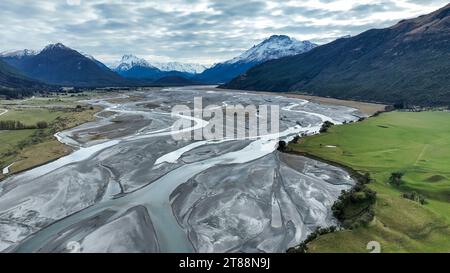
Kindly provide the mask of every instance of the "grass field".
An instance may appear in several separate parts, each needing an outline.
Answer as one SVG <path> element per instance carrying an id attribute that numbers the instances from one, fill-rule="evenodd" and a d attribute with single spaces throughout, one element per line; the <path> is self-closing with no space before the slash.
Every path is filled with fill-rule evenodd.
<path id="1" fill-rule="evenodd" d="M 383 252 L 450 252 L 450 112 L 391 112 L 357 123 L 333 127 L 325 134 L 309 137 L 289 146 L 297 151 L 303 152 L 346 165 L 358 171 L 369 172 L 375 181 L 369 186 L 377 192 L 376 215 L 375 219 L 369 226 L 325 235 L 309 244 L 309 249 L 313 252 L 368 252 L 365 247 L 369 241 L 379 241 Z M 416 191 L 424 196 L 429 203 L 424 205 L 402 198 L 401 193 Z M 387 183 L 392 172 L 404 172 L 403 184 L 397 187 Z M 332 148 L 326 146 L 337 146 Z"/>
<path id="2" fill-rule="evenodd" d="M 15 163 L 10 169 L 10 174 L 16 173 L 53 160 L 69 153 L 70 149 L 56 140 L 53 136 L 54 133 L 93 120 L 93 115 L 100 109 L 93 109 L 85 107 L 80 109 L 76 109 L 77 102 L 73 97 L 67 96 L 57 99 L 60 105 L 56 106 L 54 105 L 55 98 L 50 99 L 46 98 L 34 98 L 26 100 L 4 101 L 0 101 L 0 105 L 8 109 L 8 112 L 0 116 L 0 120 L 12 120 L 19 121 L 26 125 L 33 125 L 40 121 L 44 121 L 48 123 L 49 127 L 45 129 L 13 130 L 7 130 L 0 131 L 0 170 L 12 163 Z M 0 179 L 5 178 L 0 172 Z"/>
<path id="3" fill-rule="evenodd" d="M 40 121 L 45 121 L 49 123 L 54 121 L 61 113 L 58 111 L 51 111 L 47 109 L 43 108 L 28 108 L 22 109 L 18 108 L 10 110 L 5 114 L 0 116 L 0 120 L 15 120 L 23 122 L 26 125 L 33 125 Z"/>
<path id="4" fill-rule="evenodd" d="M 48 95 L 44 97 L 33 97 L 24 99 L 4 100 L 0 100 L 0 108 L 11 106 L 19 106 L 24 105 L 38 107 L 60 106 L 62 107 L 66 106 L 71 107 L 76 104 L 81 100 L 86 99 L 90 99 L 101 96 L 100 92 L 88 91 L 84 91 L 86 92 L 76 94 L 54 93 Z"/>

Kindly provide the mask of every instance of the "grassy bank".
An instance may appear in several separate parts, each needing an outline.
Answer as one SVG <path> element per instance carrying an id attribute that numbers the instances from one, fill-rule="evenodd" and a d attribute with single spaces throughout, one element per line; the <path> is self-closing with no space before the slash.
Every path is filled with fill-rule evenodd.
<path id="1" fill-rule="evenodd" d="M 0 121 L 8 121 L 12 120 L 20 122 L 26 125 L 32 125 L 38 122 L 46 122 L 49 126 L 44 129 L 4 130 L 0 131 L 0 141 L 2 144 L 0 147 L 0 165 L 1 169 L 13 163 L 14 163 L 10 168 L 10 174 L 16 173 L 48 162 L 70 153 L 70 148 L 58 142 L 53 135 L 57 132 L 66 129 L 71 128 L 94 119 L 94 115 L 99 109 L 83 106 L 78 106 L 73 98 L 69 97 L 66 99 L 50 99 L 36 98 L 26 101 L 2 101 L 2 104 L 8 106 L 8 112 L 0 116 Z M 54 101 L 58 101 L 59 106 L 54 105 Z M 0 171 L 0 179 L 5 177 Z M 47 100 L 47 104 L 43 103 Z"/>
<path id="2" fill-rule="evenodd" d="M 377 200 L 375 206 L 375 219 L 369 226 L 337 232 L 319 237 L 308 245 L 310 252 L 367 252 L 366 246 L 369 241 L 379 241 L 383 252 L 450 252 L 450 166 L 450 112 L 426 112 L 416 113 L 390 112 L 358 123 L 332 127 L 327 134 L 309 137 L 289 146 L 295 151 L 309 154 L 345 165 L 362 173 L 368 172 L 375 181 L 368 186 L 377 192 Z M 410 193 L 414 191 L 426 198 L 427 204 L 423 205 L 417 202 L 401 197 L 402 193 Z M 400 185 L 396 186 L 388 182 L 392 172 L 404 173 Z"/>

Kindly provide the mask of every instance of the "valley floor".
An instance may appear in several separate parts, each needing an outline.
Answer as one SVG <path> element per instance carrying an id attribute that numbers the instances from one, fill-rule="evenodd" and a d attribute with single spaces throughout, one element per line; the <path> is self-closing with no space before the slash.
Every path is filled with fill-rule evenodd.
<path id="1" fill-rule="evenodd" d="M 222 90 L 227 92 L 231 91 L 261 94 L 272 95 L 277 95 L 284 96 L 290 98 L 301 99 L 310 101 L 316 103 L 330 105 L 336 105 L 350 107 L 357 109 L 366 115 L 371 116 L 378 112 L 385 111 L 386 105 L 373 103 L 364 102 L 348 100 L 344 100 L 331 98 L 314 96 L 299 94 L 291 92 L 272 92 L 239 90 L 221 89 L 220 88 L 217 90 Z"/>
<path id="2" fill-rule="evenodd" d="M 362 173 L 369 172 L 374 181 L 368 186 L 377 192 L 377 201 L 375 207 L 375 219 L 366 227 L 336 232 L 322 236 L 308 245 L 310 252 L 368 252 L 366 246 L 371 240 L 381 243 L 381 252 L 450 252 L 450 167 L 450 122 L 449 124 L 450 112 L 422 112 L 418 113 L 390 112 L 358 123 L 332 127 L 328 133 L 312 136 L 289 146 L 296 151 L 342 164 Z M 410 193 L 414 191 L 426 198 L 427 204 L 423 205 L 400 196 L 404 193 Z M 388 183 L 392 172 L 403 172 L 402 185 L 396 186 Z"/>
<path id="3" fill-rule="evenodd" d="M 352 230 L 341 231 L 321 236 L 308 245 L 310 252 L 369 252 L 366 248 L 368 242 L 375 241 L 381 243 L 381 252 L 450 252 L 450 157 L 450 133 L 449 112 L 422 112 L 418 113 L 390 112 L 366 120 L 361 122 L 332 127 L 328 133 L 309 137 L 289 146 L 296 151 L 345 165 L 362 173 L 369 172 L 374 181 L 369 186 L 378 193 L 375 207 L 376 217 L 370 225 Z M 15 120 L 30 125 L 43 121 L 48 122 L 48 129 L 9 130 L 0 131 L 0 167 L 8 170 L 8 175 L 32 168 L 54 160 L 71 152 L 71 148 L 57 141 L 53 134 L 92 120 L 100 108 L 83 105 L 80 100 L 98 98 L 98 94 L 89 93 L 79 96 L 63 95 L 46 98 L 36 98 L 14 101 L 0 101 L 0 121 Z M 115 119 L 114 123 L 105 127 L 104 133 L 90 128 L 85 128 L 82 135 L 86 135 L 89 141 L 123 137 L 115 134 L 134 132 L 138 129 L 131 127 L 122 132 L 115 127 L 127 124 L 145 127 L 149 125 L 138 120 L 130 123 Z M 307 99 L 323 104 L 334 104 L 355 107 L 368 116 L 384 109 L 384 105 L 380 105 L 288 94 L 278 94 L 289 97 Z M 107 100 L 109 104 L 126 104 L 142 111 L 140 103 L 144 97 L 130 95 Z M 410 193 L 414 191 L 426 197 L 427 204 L 423 205 L 400 196 L 404 193 Z M 387 183 L 392 172 L 404 172 L 403 183 L 399 187 Z M 223 102 L 228 95 L 222 95 L 210 90 L 209 96 Z M 292 101 L 285 101 L 281 98 L 282 102 L 290 106 L 285 108 L 286 115 L 298 114 L 290 108 Z M 189 101 L 192 97 L 183 89 L 179 96 L 188 96 L 184 101 Z M 145 111 L 149 111 L 158 105 L 147 102 Z M 294 167 L 293 158 L 282 158 Z M 309 120 L 302 116 L 292 116 L 292 123 L 300 118 Z M 195 176 L 191 179 L 202 181 L 202 176 Z M 104 110 L 103 114 L 106 118 L 110 113 Z M 245 175 L 244 170 L 234 172 Z M 160 96 L 165 97 L 167 92 L 161 92 Z M 260 163 L 266 166 L 269 159 Z M 197 95 L 198 86 L 192 92 Z M 0 173 L 0 180 L 6 176 Z M 174 202 L 182 209 L 181 203 Z M 277 100 L 276 96 L 267 99 Z M 194 152 L 191 157 L 198 158 Z M 243 169 L 252 169 L 245 165 Z M 322 175 L 325 168 L 321 168 Z M 176 99 L 171 97 L 168 101 Z M 155 100 L 153 96 L 149 100 Z"/>
<path id="4" fill-rule="evenodd" d="M 49 97 L 35 97 L 23 100 L 0 100 L 0 121 L 11 121 L 20 122 L 26 126 L 34 125 L 38 122 L 46 122 L 49 127 L 42 129 L 0 130 L 0 167 L 0 180 L 6 176 L 26 170 L 46 163 L 59 158 L 71 152 L 71 148 L 59 142 L 53 135 L 56 132 L 71 128 L 94 119 L 94 115 L 100 108 L 90 108 L 79 104 L 78 100 L 90 97 L 94 94 L 79 95 L 53 95 Z"/>
<path id="5" fill-rule="evenodd" d="M 0 251 L 13 252 L 66 252 L 68 244 L 77 241 L 86 252 L 283 252 L 302 241 L 318 226 L 326 227 L 337 224 L 330 209 L 342 190 L 350 189 L 354 182 L 347 172 L 335 167 L 302 157 L 281 156 L 276 149 L 279 140 L 277 134 L 266 134 L 257 139 L 217 139 L 196 141 L 190 138 L 180 140 L 172 137 L 186 132 L 201 133 L 210 122 L 186 115 L 181 119 L 194 120 L 194 124 L 174 131 L 172 126 L 179 118 L 170 114 L 175 105 L 191 105 L 195 98 L 201 96 L 207 104 L 226 108 L 229 104 L 264 105 L 268 102 L 281 106 L 280 136 L 287 139 L 302 133 L 316 133 L 326 119 L 339 123 L 357 120 L 365 115 L 353 108 L 320 104 L 274 95 L 239 94 L 186 87 L 143 92 L 139 90 L 84 101 L 93 107 L 104 107 L 95 121 L 61 132 L 57 136 L 61 142 L 78 148 L 69 155 L 34 169 L 9 177 L 0 183 Z M 234 130 L 234 115 L 225 120 L 226 131 Z M 32 125 L 44 116 L 36 113 L 26 118 Z"/>

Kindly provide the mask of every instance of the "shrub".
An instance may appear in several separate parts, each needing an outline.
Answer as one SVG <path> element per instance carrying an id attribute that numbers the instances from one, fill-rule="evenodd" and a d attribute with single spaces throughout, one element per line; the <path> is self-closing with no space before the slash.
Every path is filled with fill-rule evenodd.
<path id="1" fill-rule="evenodd" d="M 366 172 L 360 179 L 361 183 L 366 184 L 370 183 L 372 180 L 370 176 L 370 173 Z"/>
<path id="2" fill-rule="evenodd" d="M 36 123 L 36 127 L 39 129 L 43 129 L 48 128 L 48 123 L 44 121 L 41 121 Z"/>

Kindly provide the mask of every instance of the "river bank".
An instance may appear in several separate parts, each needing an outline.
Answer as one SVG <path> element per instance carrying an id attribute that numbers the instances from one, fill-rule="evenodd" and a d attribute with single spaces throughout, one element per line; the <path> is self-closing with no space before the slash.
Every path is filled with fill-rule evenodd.
<path id="1" fill-rule="evenodd" d="M 375 220 L 368 225 L 351 230 L 339 231 L 321 236 L 308 244 L 309 252 L 368 252 L 366 246 L 370 241 L 380 242 L 382 252 L 431 252 L 448 251 L 450 247 L 449 234 L 450 192 L 448 191 L 449 179 L 447 150 L 442 143 L 448 133 L 448 126 L 443 125 L 449 117 L 449 112 L 424 112 L 420 113 L 388 112 L 361 122 L 333 127 L 327 133 L 308 137 L 290 146 L 296 153 L 308 155 L 331 163 L 333 162 L 362 173 L 368 172 L 373 180 L 367 187 L 377 192 L 377 201 L 375 205 Z M 428 204 L 421 204 L 401 196 L 417 192 L 426 198 Z M 390 175 L 395 172 L 404 172 L 401 185 L 397 186 L 388 183 Z"/>

